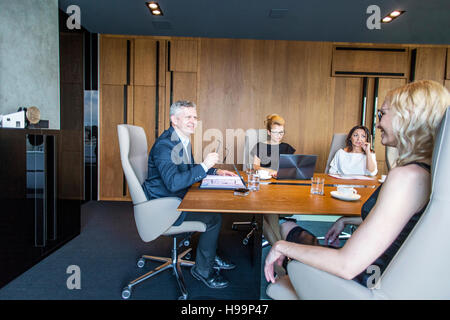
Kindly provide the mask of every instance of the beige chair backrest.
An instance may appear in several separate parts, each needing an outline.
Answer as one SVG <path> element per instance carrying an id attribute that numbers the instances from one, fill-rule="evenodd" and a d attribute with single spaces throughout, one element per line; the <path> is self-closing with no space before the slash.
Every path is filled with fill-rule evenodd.
<path id="1" fill-rule="evenodd" d="M 133 204 L 136 204 L 147 201 L 145 194 L 142 188 L 142 183 L 146 180 L 148 169 L 148 153 L 146 136 L 143 128 L 137 126 L 121 124 L 122 125 L 118 125 L 118 134 L 120 150 L 120 156 L 123 169 L 128 185 Z"/>
<path id="2" fill-rule="evenodd" d="M 148 162 L 147 141 L 144 129 L 137 126 L 122 124 L 118 126 L 118 134 L 121 162 L 134 207 L 134 216 L 138 232 L 142 240 L 146 242 L 151 241 L 163 234 L 168 234 L 199 231 L 203 230 L 204 226 L 191 225 L 184 223 L 180 226 L 176 227 L 171 227 L 181 213 L 176 210 L 182 200 L 174 197 L 167 197 L 148 201 L 141 185 L 147 177 L 148 169 Z"/>
<path id="3" fill-rule="evenodd" d="M 328 173 L 330 168 L 330 164 L 336 152 L 340 149 L 344 148 L 346 145 L 345 141 L 347 134 L 343 133 L 336 133 L 334 134 L 333 135 L 332 142 L 331 142 L 329 154 L 325 170 L 325 173 Z"/>
<path id="4" fill-rule="evenodd" d="M 423 215 L 382 276 L 379 291 L 385 296 L 391 299 L 450 299 L 450 242 L 447 242 L 446 235 L 450 227 L 450 194 L 448 190 L 448 186 L 450 179 L 450 112 L 448 108 L 442 121 L 435 142 L 431 171 L 432 175 L 432 190 L 429 203 Z"/>
<path id="5" fill-rule="evenodd" d="M 254 161 L 254 157 L 250 154 L 251 151 L 258 142 L 267 142 L 268 135 L 267 134 L 267 130 L 265 129 L 248 129 L 246 132 L 245 139 L 243 157 L 243 168 L 244 170 L 248 169 L 249 165 L 252 165 Z"/>

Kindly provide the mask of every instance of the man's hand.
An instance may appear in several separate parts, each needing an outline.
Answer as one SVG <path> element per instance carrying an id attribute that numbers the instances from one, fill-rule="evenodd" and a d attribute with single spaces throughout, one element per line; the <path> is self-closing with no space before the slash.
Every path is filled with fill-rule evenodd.
<path id="1" fill-rule="evenodd" d="M 216 172 L 217 175 L 224 176 L 237 176 L 237 174 L 233 172 L 226 170 L 218 169 Z"/>
<path id="2" fill-rule="evenodd" d="M 217 153 L 209 153 L 206 157 L 203 162 L 207 168 L 208 169 L 212 168 L 219 160 L 219 154 Z"/>

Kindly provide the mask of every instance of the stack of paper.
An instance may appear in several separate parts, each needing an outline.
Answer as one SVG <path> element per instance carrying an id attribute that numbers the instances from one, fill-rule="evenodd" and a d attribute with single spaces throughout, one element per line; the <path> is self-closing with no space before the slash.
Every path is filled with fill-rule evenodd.
<path id="1" fill-rule="evenodd" d="M 244 184 L 239 176 L 227 176 L 211 175 L 207 175 L 202 181 L 200 188 L 207 189 L 231 189 L 231 190 L 239 188 L 245 188 Z"/>
<path id="2" fill-rule="evenodd" d="M 371 177 L 362 175 L 343 175 L 333 174 L 329 174 L 329 176 L 340 179 L 357 180 L 373 180 L 374 178 L 375 177 Z"/>

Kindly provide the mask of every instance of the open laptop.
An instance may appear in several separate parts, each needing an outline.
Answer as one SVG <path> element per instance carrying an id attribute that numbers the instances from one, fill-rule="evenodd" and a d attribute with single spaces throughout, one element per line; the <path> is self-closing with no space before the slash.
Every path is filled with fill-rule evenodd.
<path id="1" fill-rule="evenodd" d="M 279 167 L 277 175 L 277 179 L 305 180 L 309 179 L 313 176 L 316 164 L 317 159 L 317 155 L 306 155 L 284 154 L 280 154 Z"/>

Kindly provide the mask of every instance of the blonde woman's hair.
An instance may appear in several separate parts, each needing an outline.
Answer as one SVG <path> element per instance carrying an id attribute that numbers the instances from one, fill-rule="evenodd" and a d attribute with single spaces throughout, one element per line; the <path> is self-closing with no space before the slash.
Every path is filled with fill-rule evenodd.
<path id="1" fill-rule="evenodd" d="M 265 123 L 267 130 L 269 130 L 270 131 L 273 125 L 278 125 L 283 126 L 285 125 L 285 121 L 280 115 L 276 114 L 271 114 L 266 117 Z"/>
<path id="2" fill-rule="evenodd" d="M 424 80 L 410 83 L 389 92 L 385 100 L 388 104 L 393 114 L 392 121 L 393 132 L 397 140 L 397 147 L 399 154 L 396 164 L 398 166 L 406 165 L 411 162 L 431 159 L 432 155 L 437 128 L 441 121 L 446 109 L 450 104 L 450 95 L 446 88 L 434 81 Z"/>

